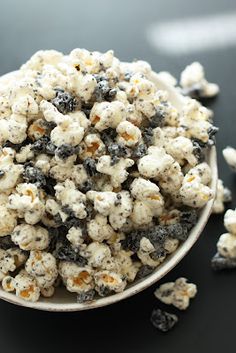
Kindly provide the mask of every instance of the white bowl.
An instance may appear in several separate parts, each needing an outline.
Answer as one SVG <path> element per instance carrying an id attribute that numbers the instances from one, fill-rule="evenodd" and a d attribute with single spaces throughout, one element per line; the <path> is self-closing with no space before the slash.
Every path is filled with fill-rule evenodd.
<path id="1" fill-rule="evenodd" d="M 28 302 L 23 300 L 11 293 L 3 291 L 0 286 L 0 298 L 8 302 L 19 305 L 40 310 L 64 312 L 77 311 L 97 308 L 115 303 L 133 295 L 147 288 L 159 280 L 178 264 L 181 259 L 185 256 L 199 237 L 204 228 L 211 213 L 213 202 L 213 200 L 210 200 L 201 211 L 197 224 L 195 226 L 191 231 L 187 240 L 181 244 L 175 252 L 168 256 L 164 262 L 150 275 L 131 284 L 122 292 L 107 297 L 95 299 L 94 301 L 90 303 L 80 304 L 76 302 L 76 295 L 68 292 L 63 288 L 57 288 L 55 295 L 50 298 L 42 298 L 37 302 Z M 181 112 L 183 98 L 176 89 L 163 82 L 155 72 L 149 78 L 156 84 L 157 88 L 168 91 L 170 100 L 175 107 Z M 210 187 L 214 190 L 216 190 L 217 178 L 217 170 L 216 151 L 215 147 L 212 147 L 208 154 L 207 159 L 212 171 L 212 179 Z M 0 86 L 6 84 L 9 78 L 18 76 L 19 72 L 14 72 L 9 74 L 5 75 L 0 78 Z"/>

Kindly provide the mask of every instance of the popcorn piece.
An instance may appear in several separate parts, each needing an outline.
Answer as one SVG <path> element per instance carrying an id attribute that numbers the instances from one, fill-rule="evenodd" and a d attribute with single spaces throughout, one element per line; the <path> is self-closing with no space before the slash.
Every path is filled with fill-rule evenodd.
<path id="1" fill-rule="evenodd" d="M 121 228 L 125 222 L 127 217 L 131 214 L 132 210 L 132 201 L 128 192 L 124 191 L 119 193 L 109 192 L 100 192 L 90 191 L 87 193 L 87 197 L 94 202 L 94 208 L 101 214 L 105 216 L 109 216 L 109 221 L 112 226 L 114 230 Z"/>
<path id="2" fill-rule="evenodd" d="M 125 118 L 125 107 L 123 103 L 116 101 L 112 102 L 107 102 L 95 103 L 91 111 L 90 116 L 90 120 L 91 122 L 99 132 L 110 127 L 112 128 L 116 128 L 120 122 L 124 120 Z"/>
<path id="3" fill-rule="evenodd" d="M 118 134 L 118 142 L 130 147 L 136 145 L 140 140 L 142 135 L 140 129 L 131 123 L 127 121 L 123 121 L 117 126 L 116 130 Z"/>
<path id="4" fill-rule="evenodd" d="M 105 262 L 108 258 L 110 261 L 111 257 L 111 252 L 108 246 L 107 245 L 96 242 L 92 242 L 94 243 L 89 244 L 86 250 L 86 251 L 88 254 L 89 262 L 88 260 L 88 265 L 94 268 L 97 268 L 102 267 L 104 260 Z"/>
<path id="5" fill-rule="evenodd" d="M 36 283 L 36 281 L 24 271 L 21 271 L 13 280 L 13 285 L 16 292 L 16 296 L 19 297 L 24 300 L 34 302 L 38 301 L 38 300 L 40 296 L 40 290 Z"/>
<path id="6" fill-rule="evenodd" d="M 19 163 L 24 163 L 28 160 L 33 159 L 34 155 L 34 153 L 31 148 L 32 146 L 30 143 L 29 145 L 23 146 L 18 153 L 17 152 L 15 157 L 18 164 Z"/>
<path id="7" fill-rule="evenodd" d="M 236 236 L 236 210 L 232 210 L 231 209 L 227 210 L 224 216 L 224 225 L 227 230 L 232 234 L 235 234 Z"/>
<path id="8" fill-rule="evenodd" d="M 1 149 L 0 147 L 0 169 L 2 173 L 2 175 L 0 179 L 0 192 L 4 192 L 7 190 L 5 189 L 10 189 L 14 187 L 19 179 L 20 175 L 21 174 L 23 170 L 23 166 L 21 165 L 14 164 L 13 160 L 15 156 L 15 151 L 14 151 L 10 148 L 5 148 Z"/>
<path id="9" fill-rule="evenodd" d="M 225 233 L 221 235 L 217 243 L 217 248 L 220 255 L 227 258 L 236 258 L 236 235 L 228 233 Z"/>
<path id="10" fill-rule="evenodd" d="M 40 221 L 44 213 L 45 208 L 44 204 L 40 199 L 40 193 L 35 184 L 27 183 L 18 184 L 16 188 L 16 192 L 10 195 L 9 198 L 8 208 L 12 210 L 16 210 L 19 218 L 25 218 L 26 223 L 34 225 Z"/>
<path id="11" fill-rule="evenodd" d="M 52 131 L 50 137 L 51 135 L 51 141 L 57 146 L 59 146 L 63 144 L 70 144 L 74 146 L 78 145 L 81 141 L 83 137 L 84 133 L 84 128 L 80 126 L 79 122 L 75 121 L 70 117 L 68 116 L 63 116 L 65 117 L 63 121 L 58 124 Z"/>
<path id="12" fill-rule="evenodd" d="M 180 165 L 184 165 L 185 161 L 187 161 L 190 165 L 191 166 L 195 166 L 197 163 L 197 159 L 194 154 L 193 152 L 194 148 L 193 144 L 191 140 L 183 136 L 180 136 L 173 139 L 171 139 L 165 144 L 165 148 L 168 154 L 170 154 Z"/>
<path id="13" fill-rule="evenodd" d="M 99 294 L 101 296 L 108 295 L 106 294 L 114 291 L 114 292 L 118 293 L 123 291 L 126 285 L 126 281 L 122 280 L 122 276 L 120 274 L 110 271 L 105 270 L 103 271 L 99 271 L 94 273 L 95 288 Z"/>
<path id="14" fill-rule="evenodd" d="M 84 219 L 87 215 L 85 203 L 86 201 L 86 196 L 82 193 L 76 189 L 75 185 L 72 181 L 68 180 L 67 180 L 63 183 L 58 183 L 55 187 L 56 193 L 55 195 L 57 200 L 61 202 L 62 206 L 69 206 L 74 213 L 76 217 L 80 219 Z"/>
<path id="15" fill-rule="evenodd" d="M 63 57 L 63 54 L 55 50 L 40 50 L 35 53 L 26 63 L 22 65 L 21 70 L 29 70 L 29 69 L 33 70 L 40 71 L 44 65 L 48 64 L 55 65 L 61 61 Z"/>
<path id="16" fill-rule="evenodd" d="M 212 210 L 212 213 L 217 213 L 215 214 L 222 213 L 223 213 L 225 208 L 224 205 L 225 202 L 230 202 L 231 200 L 231 192 L 228 188 L 224 187 L 223 182 L 221 179 L 218 179 L 217 186 L 216 196 L 214 202 Z"/>
<path id="17" fill-rule="evenodd" d="M 59 272 L 68 291 L 77 293 L 86 292 L 94 288 L 93 275 L 93 271 L 87 267 L 81 267 L 79 266 L 75 263 L 65 261 L 61 261 L 59 265 Z"/>
<path id="18" fill-rule="evenodd" d="M 209 132 L 213 125 L 209 121 L 212 116 L 212 112 L 206 108 L 202 106 L 195 100 L 191 99 L 192 100 L 187 100 L 185 106 L 184 104 L 182 115 L 180 116 L 180 120 L 179 124 L 184 128 L 184 133 L 186 137 L 191 138 L 198 139 L 204 143 L 207 143 L 209 140 Z"/>
<path id="19" fill-rule="evenodd" d="M 226 147 L 223 151 L 223 155 L 227 163 L 232 169 L 234 171 L 236 171 L 236 150 L 234 148 L 230 147 Z"/>
<path id="20" fill-rule="evenodd" d="M 162 72 L 158 72 L 158 77 L 167 84 L 171 86 L 176 86 L 177 82 L 176 78 L 169 73 L 170 72 L 164 71 L 160 71 Z"/>
<path id="21" fill-rule="evenodd" d="M 161 301 L 166 304 L 171 304 L 181 310 L 186 310 L 189 305 L 190 298 L 194 298 L 197 292 L 197 288 L 195 284 L 189 283 L 188 284 L 186 278 L 180 278 L 173 282 L 166 283 L 160 286 L 154 293 L 157 299 Z"/>
<path id="22" fill-rule="evenodd" d="M 219 87 L 218 85 L 213 83 L 209 83 L 205 78 L 205 74 L 203 66 L 198 62 L 193 62 L 192 64 L 187 66 L 183 71 L 181 74 L 180 80 L 180 84 L 183 88 L 183 93 L 189 95 L 194 98 L 207 98 L 216 96 L 219 92 Z"/>
<path id="23" fill-rule="evenodd" d="M 9 292 L 14 292 L 15 289 L 14 284 L 14 278 L 10 276 L 5 276 L 2 281 L 2 287 L 4 291 Z"/>
<path id="24" fill-rule="evenodd" d="M 82 152 L 80 152 L 80 158 L 84 160 L 85 159 L 89 157 L 95 158 L 101 155 L 105 152 L 105 146 L 98 134 L 88 134 L 84 139 L 84 144 L 83 142 L 80 146 L 82 147 Z"/>
<path id="25" fill-rule="evenodd" d="M 156 217 L 160 215 L 163 211 L 164 201 L 162 196 L 159 191 L 159 187 L 155 184 L 149 181 L 142 178 L 136 178 L 133 182 L 130 187 L 131 191 L 131 195 L 137 200 L 134 203 L 133 213 L 131 217 L 134 223 L 141 224 L 146 224 L 151 223 L 152 217 Z"/>
<path id="26" fill-rule="evenodd" d="M 31 251 L 30 254 L 29 258 L 26 263 L 25 268 L 28 274 L 34 278 L 37 284 L 40 288 L 47 288 L 52 286 L 56 279 L 58 275 L 57 267 L 56 264 L 56 260 L 53 256 L 53 255 L 44 251 Z"/>
<path id="27" fill-rule="evenodd" d="M 114 231 L 112 227 L 108 224 L 107 217 L 97 214 L 95 217 L 95 218 L 88 222 L 87 227 L 88 234 L 92 240 L 93 239 L 95 241 L 101 242 L 110 238 L 114 233 Z"/>
<path id="28" fill-rule="evenodd" d="M 66 237 L 72 245 L 76 248 L 83 244 L 84 240 L 83 233 L 82 234 L 82 229 L 74 227 L 71 227 L 68 232 L 66 236 Z"/>
<path id="29" fill-rule="evenodd" d="M 107 155 L 100 157 L 97 164 L 97 171 L 101 173 L 109 175 L 111 178 L 111 183 L 114 187 L 118 187 L 126 180 L 128 176 L 128 172 L 126 170 L 134 164 L 134 160 L 127 158 L 120 158 L 118 162 L 114 165 L 111 165 L 111 157 Z"/>
<path id="30" fill-rule="evenodd" d="M 147 178 L 152 178 L 156 177 L 157 178 L 164 174 L 168 169 L 170 166 L 174 161 L 174 160 L 171 156 L 167 154 L 163 148 L 161 148 L 154 146 L 152 146 L 148 148 L 148 155 L 141 158 L 138 163 L 138 169 L 141 175 L 142 175 Z"/>
<path id="31" fill-rule="evenodd" d="M 13 231 L 11 237 L 13 242 L 17 245 L 23 250 L 43 250 L 47 248 L 49 244 L 49 236 L 48 231 L 44 228 L 40 226 L 34 226 L 25 224 L 21 224 L 17 226 L 16 226 Z"/>
<path id="32" fill-rule="evenodd" d="M 0 250 L 0 280 L 1 282 L 4 277 L 4 276 L 8 275 L 8 273 L 13 271 L 17 268 L 16 267 L 15 263 L 14 258 L 8 251 L 1 249 Z"/>
<path id="33" fill-rule="evenodd" d="M 137 262 L 133 262 L 131 258 L 132 253 L 130 251 L 120 250 L 122 251 L 118 251 L 115 257 L 115 260 L 118 268 L 118 272 L 123 275 L 125 279 L 129 282 L 133 282 L 136 276 L 140 266 L 141 265 Z"/>
<path id="34" fill-rule="evenodd" d="M 164 245 L 164 250 L 168 253 L 166 254 L 170 254 L 172 253 L 177 249 L 179 244 L 179 240 L 177 239 L 172 238 L 168 237 L 170 238 L 166 238 Z"/>
<path id="35" fill-rule="evenodd" d="M 16 144 L 20 144 L 21 143 L 25 140 L 27 136 L 26 132 L 27 128 L 27 123 L 26 119 L 24 115 L 14 114 L 12 114 L 12 115 L 4 119 L 0 119 L 0 143 L 2 144 L 8 140 L 12 143 Z"/>
<path id="36" fill-rule="evenodd" d="M 16 225 L 17 223 L 17 217 L 16 213 L 12 210 L 9 210 L 6 206 L 5 204 L 1 205 L 0 206 L 0 215 L 1 213 L 0 222 L 0 237 L 5 236 L 11 233 Z"/>
<path id="37" fill-rule="evenodd" d="M 198 208 L 204 206 L 214 195 L 213 191 L 209 187 L 204 184 L 209 182 L 210 175 L 209 171 L 211 171 L 205 162 L 204 165 L 191 169 L 185 176 L 182 185 L 180 189 L 180 195 L 183 203 L 189 206 Z"/>

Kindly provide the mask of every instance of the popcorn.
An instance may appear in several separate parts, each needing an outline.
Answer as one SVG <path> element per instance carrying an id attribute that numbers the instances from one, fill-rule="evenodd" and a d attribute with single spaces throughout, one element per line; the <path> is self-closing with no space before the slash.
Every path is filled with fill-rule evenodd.
<path id="1" fill-rule="evenodd" d="M 28 160 L 32 159 L 34 157 L 34 153 L 31 148 L 33 146 L 30 144 L 26 146 L 24 146 L 22 147 L 18 153 L 17 152 L 15 158 L 17 162 L 18 163 L 24 163 Z"/>
<path id="2" fill-rule="evenodd" d="M 203 66 L 198 62 L 194 62 L 190 65 L 186 66 L 186 67 L 181 74 L 180 81 L 180 85 L 181 85 L 183 89 L 183 93 L 189 95 L 194 98 L 205 98 L 212 97 L 216 96 L 219 92 L 219 87 L 218 85 L 213 83 L 209 83 L 205 78 L 205 74 Z"/>
<path id="3" fill-rule="evenodd" d="M 6 281 L 8 280 L 10 282 L 9 287 L 13 286 L 16 293 L 16 296 L 24 300 L 34 302 L 38 301 L 38 300 L 40 296 L 40 290 L 36 283 L 36 281 L 24 271 L 21 271 L 16 277 L 12 279 L 8 277 Z"/>
<path id="4" fill-rule="evenodd" d="M 236 236 L 235 234 L 225 233 L 221 235 L 217 243 L 217 248 L 220 255 L 227 258 L 236 258 Z"/>
<path id="5" fill-rule="evenodd" d="M 1 213 L 0 222 L 0 237 L 5 236 L 11 233 L 17 223 L 17 217 L 16 213 L 12 210 L 8 209 L 5 204 L 2 205 L 0 205 L 0 215 Z"/>
<path id="6" fill-rule="evenodd" d="M 173 139 L 171 139 L 165 144 L 165 148 L 168 154 L 170 154 L 180 165 L 184 165 L 185 161 L 187 161 L 191 166 L 195 166 L 197 163 L 197 159 L 194 154 L 193 152 L 194 146 L 193 148 L 193 143 L 187 138 L 183 136 L 180 136 Z"/>
<path id="7" fill-rule="evenodd" d="M 14 271 L 16 267 L 14 257 L 6 251 L 2 249 L 0 249 L 0 282 L 9 272 L 13 272 Z"/>
<path id="8" fill-rule="evenodd" d="M 195 100 L 188 100 L 183 108 L 182 116 L 180 116 L 180 125 L 185 129 L 185 137 L 198 139 L 204 143 L 207 143 L 209 140 L 209 130 L 212 126 L 209 121 L 212 115 L 211 111 L 206 108 L 202 106 Z"/>
<path id="9" fill-rule="evenodd" d="M 95 158 L 103 154 L 105 150 L 105 146 L 98 134 L 88 134 L 84 139 L 84 143 L 81 144 L 82 150 L 79 155 L 80 155 L 80 158 L 84 160 L 85 159 L 89 157 Z"/>
<path id="10" fill-rule="evenodd" d="M 85 205 L 86 197 L 84 194 L 77 190 L 76 189 L 75 185 L 72 181 L 66 180 L 64 183 L 58 184 L 55 187 L 56 194 L 55 195 L 57 200 L 61 202 L 62 206 L 69 206 L 74 213 L 77 218 L 81 219 L 86 218 L 87 214 Z"/>
<path id="11" fill-rule="evenodd" d="M 210 177 L 210 170 L 206 163 L 204 163 L 198 167 L 192 168 L 185 176 L 182 185 L 180 189 L 180 195 L 183 203 L 189 206 L 198 208 L 204 206 L 214 195 L 213 191 L 206 185 L 209 181 Z"/>
<path id="12" fill-rule="evenodd" d="M 11 235 L 12 241 L 17 245 L 23 250 L 43 250 L 47 248 L 49 244 L 49 238 L 48 231 L 44 228 L 40 226 L 34 226 L 26 224 L 22 224 L 15 227 Z"/>
<path id="13" fill-rule="evenodd" d="M 94 288 L 93 274 L 93 270 L 89 268 L 85 267 L 81 267 L 79 266 L 75 263 L 65 261 L 61 261 L 59 265 L 59 272 L 68 291 L 77 293 L 86 292 Z"/>
<path id="14" fill-rule="evenodd" d="M 156 217 L 160 215 L 163 211 L 164 201 L 162 196 L 159 191 L 159 187 L 155 184 L 149 181 L 142 178 L 136 178 L 131 185 L 131 194 L 136 200 L 134 203 L 133 213 L 131 217 L 134 223 L 139 224 L 147 224 L 152 221 L 152 217 Z"/>
<path id="15" fill-rule="evenodd" d="M 110 238 L 114 233 L 114 231 L 112 227 L 108 224 L 107 217 L 97 214 L 95 217 L 95 218 L 88 222 L 87 229 L 89 237 L 95 241 L 101 242 Z"/>
<path id="16" fill-rule="evenodd" d="M 90 267 L 97 268 L 102 267 L 103 263 L 106 259 L 111 259 L 111 253 L 110 249 L 107 245 L 96 242 L 92 242 L 94 243 L 89 244 L 86 250 L 86 251 L 88 255 L 89 261 L 88 263 Z"/>
<path id="17" fill-rule="evenodd" d="M 84 133 L 84 128 L 80 126 L 80 124 L 78 121 L 74 120 L 69 116 L 64 116 L 64 120 L 57 125 L 51 132 L 51 141 L 57 146 L 59 146 L 63 144 L 70 144 L 74 146 L 78 145 L 81 141 L 83 137 Z"/>
<path id="18" fill-rule="evenodd" d="M 101 131 L 110 127 L 112 128 L 116 128 L 120 122 L 124 121 L 125 117 L 125 107 L 123 103 L 116 101 L 112 102 L 107 102 L 95 103 L 91 111 L 90 116 L 90 120 L 92 125 L 99 131 Z"/>
<path id="19" fill-rule="evenodd" d="M 27 128 L 27 122 L 25 116 L 18 114 L 12 114 L 12 115 L 5 119 L 0 119 L 0 142 L 1 144 L 9 140 L 11 143 L 18 144 L 22 143 L 26 138 L 27 136 L 26 132 Z"/>
<path id="20" fill-rule="evenodd" d="M 127 217 L 131 214 L 132 210 L 132 201 L 128 192 L 123 191 L 119 193 L 109 192 L 100 192 L 90 191 L 87 193 L 87 197 L 94 202 L 94 207 L 96 211 L 105 216 L 109 216 L 109 221 L 114 230 L 121 228 L 125 222 Z"/>
<path id="21" fill-rule="evenodd" d="M 76 248 L 83 244 L 84 240 L 83 233 L 82 234 L 82 229 L 74 227 L 71 227 L 68 232 L 66 236 L 66 237 L 72 245 Z"/>
<path id="22" fill-rule="evenodd" d="M 186 310 L 189 305 L 190 299 L 195 297 L 196 293 L 197 293 L 197 289 L 196 285 L 191 283 L 187 283 L 187 282 L 186 278 L 179 278 L 174 282 L 169 282 L 161 285 L 154 293 L 157 299 L 158 299 L 164 303 L 169 305 L 171 304 L 181 310 Z"/>
<path id="23" fill-rule="evenodd" d="M 217 188 L 216 195 L 213 206 L 212 211 L 212 213 L 216 213 L 216 214 L 224 212 L 225 206 L 224 208 L 224 203 L 226 202 L 230 202 L 231 200 L 231 192 L 228 188 L 224 187 L 223 182 L 221 179 L 218 179 L 217 184 Z"/>
<path id="24" fill-rule="evenodd" d="M 118 187 L 126 180 L 128 176 L 128 172 L 125 170 L 131 167 L 134 163 L 133 159 L 127 158 L 120 158 L 118 162 L 114 165 L 111 165 L 111 157 L 106 155 L 101 157 L 98 160 L 97 167 L 97 171 L 101 173 L 109 175 L 111 178 L 111 183 L 114 187 Z"/>
<path id="25" fill-rule="evenodd" d="M 110 271 L 105 270 L 103 271 L 99 271 L 94 273 L 95 288 L 99 294 L 99 295 L 103 296 L 110 292 L 114 292 L 118 293 L 123 291 L 126 285 L 126 281 L 122 280 L 122 276 L 120 274 Z"/>
<path id="26" fill-rule="evenodd" d="M 25 269 L 29 275 L 33 277 L 40 288 L 47 288 L 53 285 L 58 275 L 58 272 L 56 264 L 56 260 L 53 256 L 53 255 L 44 251 L 38 251 L 31 250 L 30 253 L 29 259 L 27 261 L 25 267 Z"/>
<path id="27" fill-rule="evenodd" d="M 234 210 L 228 209 L 225 214 L 224 217 L 224 225 L 225 227 L 228 231 L 229 232 L 236 235 L 236 210 Z"/>
<path id="28" fill-rule="evenodd" d="M 45 208 L 44 203 L 40 200 L 41 196 L 39 191 L 35 185 L 30 183 L 23 183 L 18 185 L 16 188 L 16 192 L 11 194 L 9 197 L 8 208 L 17 211 L 18 217 L 25 219 L 26 223 L 33 225 L 39 222 L 44 212 Z"/>
<path id="29" fill-rule="evenodd" d="M 23 169 L 22 165 L 20 165 L 14 164 L 13 160 L 15 155 L 14 151 L 12 149 L 8 148 L 2 148 L 4 149 L 0 149 L 0 169 L 3 173 L 1 178 L 0 179 L 0 192 L 5 192 L 6 189 L 10 189 L 14 187 L 15 187 L 16 184 L 23 170 Z"/>
<path id="30" fill-rule="evenodd" d="M 0 80 L 0 278 L 4 291 L 13 292 L 22 299 L 36 302 L 41 296 L 47 298 L 53 296 L 57 286 L 62 282 L 68 291 L 76 293 L 78 303 L 92 302 L 96 295 L 104 296 L 125 290 L 126 285 L 149 274 L 164 261 L 169 254 L 175 252 L 180 243 L 186 240 L 191 229 L 197 221 L 197 213 L 194 208 L 202 208 L 213 195 L 210 185 L 211 173 L 209 166 L 204 162 L 206 152 L 214 143 L 214 135 L 218 129 L 212 125 L 212 112 L 190 97 L 183 97 L 181 110 L 172 105 L 169 93 L 155 86 L 151 66 L 146 62 L 121 63 L 114 55 L 113 50 L 104 53 L 75 49 L 68 56 L 56 51 L 38 51 L 19 71 Z M 179 93 L 197 93 L 196 84 L 201 95 L 209 93 L 213 86 L 206 81 L 201 67 L 195 65 L 192 78 L 187 71 L 182 75 L 184 88 Z M 233 254 L 232 216 L 225 227 L 230 228 L 224 251 Z M 169 74 L 161 72 L 158 77 L 174 87 L 177 81 Z M 224 189 L 218 182 L 218 208 L 222 207 Z M 225 266 L 234 267 L 234 260 L 219 255 Z M 181 209 L 186 205 L 191 206 L 186 210 Z M 161 325 L 167 326 L 163 320 Z"/>
<path id="31" fill-rule="evenodd" d="M 138 127 L 127 121 L 123 121 L 125 122 L 121 122 L 117 127 L 116 130 L 118 134 L 118 139 L 117 139 L 119 143 L 122 143 L 127 146 L 133 146 L 139 142 L 141 138 L 141 132 Z"/>
<path id="32" fill-rule="evenodd" d="M 236 150 L 234 148 L 230 147 L 226 147 L 223 151 L 223 155 L 227 163 L 232 169 L 234 172 L 236 169 Z"/>
<path id="33" fill-rule="evenodd" d="M 152 146 L 148 148 L 148 155 L 143 157 L 139 160 L 138 167 L 140 174 L 147 178 L 158 178 L 168 170 L 172 163 L 174 163 L 174 159 L 168 154 L 167 154 L 163 148 L 161 148 L 154 146 Z"/>

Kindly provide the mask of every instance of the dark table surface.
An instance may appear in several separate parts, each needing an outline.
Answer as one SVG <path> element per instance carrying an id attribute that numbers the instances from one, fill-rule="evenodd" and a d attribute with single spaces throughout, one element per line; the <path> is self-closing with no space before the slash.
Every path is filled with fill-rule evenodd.
<path id="1" fill-rule="evenodd" d="M 230 171 L 222 157 L 221 149 L 227 145 L 236 146 L 235 140 L 236 126 L 236 98 L 235 79 L 236 47 L 233 43 L 229 46 L 174 56 L 166 52 L 157 52 L 147 39 L 147 29 L 150 24 L 191 17 L 198 17 L 225 13 L 233 15 L 236 10 L 235 0 L 228 1 L 212 0 L 180 0 L 150 1 L 121 0 L 117 1 L 105 0 L 87 2 L 74 0 L 60 1 L 9 0 L 1 3 L 0 14 L 0 74 L 16 69 L 37 50 L 53 48 L 67 53 L 75 47 L 83 47 L 93 50 L 104 51 L 113 47 L 117 56 L 123 60 L 131 60 L 135 58 L 141 58 L 150 62 L 155 70 L 168 70 L 178 76 L 184 66 L 194 60 L 198 60 L 204 65 L 209 79 L 219 84 L 221 89 L 220 97 L 210 104 L 215 112 L 215 125 L 220 127 L 217 140 L 219 171 L 221 177 L 233 193 L 232 208 L 235 204 L 236 196 L 235 175 Z M 85 353 L 94 351 L 114 353 L 195 352 L 230 352 L 235 346 L 236 285 L 235 272 L 225 273 L 212 273 L 210 266 L 210 260 L 216 249 L 216 240 L 223 231 L 222 215 L 211 217 L 200 239 L 190 252 L 173 271 L 160 282 L 170 281 L 182 276 L 197 284 L 199 293 L 187 311 L 179 313 L 179 323 L 174 330 L 164 335 L 154 329 L 148 321 L 152 308 L 158 304 L 153 295 L 154 286 L 139 294 L 115 305 L 87 312 L 69 313 L 46 313 L 22 308 L 0 301 L 0 353 L 80 352 Z"/>

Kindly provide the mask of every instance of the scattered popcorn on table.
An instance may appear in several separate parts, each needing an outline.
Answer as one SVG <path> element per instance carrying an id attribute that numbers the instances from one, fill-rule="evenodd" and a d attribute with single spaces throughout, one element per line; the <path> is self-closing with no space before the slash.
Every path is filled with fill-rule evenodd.
<path id="1" fill-rule="evenodd" d="M 228 209 L 224 216 L 224 225 L 228 232 L 221 235 L 218 240 L 217 245 L 217 251 L 216 255 L 212 258 L 211 263 L 212 269 L 216 271 L 221 270 L 228 269 L 232 269 L 236 268 L 236 210 Z"/>
<path id="2" fill-rule="evenodd" d="M 163 284 L 154 292 L 154 295 L 161 301 L 166 304 L 171 304 L 181 310 L 186 310 L 189 305 L 190 299 L 195 297 L 197 293 L 197 289 L 196 285 L 192 283 L 188 283 L 186 279 L 184 278 L 178 278 L 175 282 L 171 282 Z"/>
<path id="3" fill-rule="evenodd" d="M 223 151 L 223 155 L 227 163 L 235 173 L 236 170 L 236 149 L 235 149 L 231 147 L 226 147 Z"/>
<path id="4" fill-rule="evenodd" d="M 148 275 L 186 240 L 190 231 L 197 221 L 198 211 L 214 196 L 211 187 L 211 171 L 205 160 L 206 153 L 214 143 L 214 136 L 217 130 L 212 124 L 212 112 L 193 99 L 185 96 L 181 112 L 169 102 L 168 92 L 158 89 L 150 78 L 152 70 L 149 64 L 143 61 L 121 63 L 111 50 L 105 53 L 91 52 L 84 49 L 74 49 L 68 56 L 54 50 L 38 51 L 19 69 L 18 74 L 1 86 L 0 98 L 0 280 L 4 291 L 12 292 L 26 300 L 36 301 L 42 296 L 46 298 L 53 296 L 60 282 L 68 291 L 76 294 L 78 303 L 91 302 L 98 297 L 122 292 L 128 284 Z M 200 96 L 211 96 L 218 88 L 205 80 L 202 67 L 195 63 L 182 74 L 181 82 L 184 89 L 196 93 L 196 85 Z M 192 294 L 189 283 L 178 281 L 175 304 L 184 308 Z M 158 315 L 161 327 L 165 330 L 171 327 L 176 319 L 165 314 Z M 158 77 L 174 87 L 177 81 L 168 72 L 161 72 Z M 228 251 L 232 256 L 231 241 L 228 241 Z M 222 188 L 218 201 L 222 199 Z"/>
<path id="5" fill-rule="evenodd" d="M 223 213 L 225 209 L 224 203 L 226 203 L 230 202 L 232 198 L 231 191 L 226 187 L 224 187 L 223 182 L 221 179 L 218 179 L 217 183 L 217 187 L 216 194 L 212 210 L 212 213 L 216 214 Z"/>
<path id="6" fill-rule="evenodd" d="M 219 92 L 219 87 L 218 85 L 213 83 L 209 83 L 205 78 L 205 74 L 203 66 L 198 62 L 193 62 L 192 64 L 187 66 L 183 71 L 181 74 L 180 83 L 180 84 L 182 88 L 182 92 L 184 95 L 188 95 L 193 98 L 199 99 L 204 98 L 210 98 L 216 96 Z"/>

